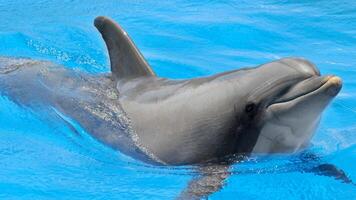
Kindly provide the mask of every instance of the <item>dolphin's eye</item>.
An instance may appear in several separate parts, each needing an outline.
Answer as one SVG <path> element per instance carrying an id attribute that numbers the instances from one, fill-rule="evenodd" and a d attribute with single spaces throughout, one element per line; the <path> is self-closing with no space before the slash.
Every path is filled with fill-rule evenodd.
<path id="1" fill-rule="evenodd" d="M 250 103 L 248 104 L 247 104 L 245 108 L 245 112 L 250 113 L 254 111 L 255 109 L 255 104 L 254 103 Z"/>

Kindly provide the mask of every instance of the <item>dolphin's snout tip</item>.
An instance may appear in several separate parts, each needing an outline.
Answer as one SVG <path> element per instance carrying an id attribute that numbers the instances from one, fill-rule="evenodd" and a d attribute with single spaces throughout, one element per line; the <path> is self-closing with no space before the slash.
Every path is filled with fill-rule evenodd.
<path id="1" fill-rule="evenodd" d="M 336 76 L 328 76 L 326 77 L 327 81 L 326 84 L 327 84 L 329 88 L 327 89 L 327 93 L 332 96 L 336 96 L 338 94 L 342 87 L 342 79 L 340 77 Z"/>
<path id="2" fill-rule="evenodd" d="M 341 86 L 342 84 L 342 79 L 340 77 L 336 76 L 330 76 L 328 79 L 328 83 L 335 85 L 337 85 Z"/>

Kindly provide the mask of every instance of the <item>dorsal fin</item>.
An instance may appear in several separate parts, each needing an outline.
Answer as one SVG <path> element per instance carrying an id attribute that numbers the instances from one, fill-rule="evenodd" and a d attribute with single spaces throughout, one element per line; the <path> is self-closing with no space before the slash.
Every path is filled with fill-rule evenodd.
<path id="1" fill-rule="evenodd" d="M 94 24 L 101 34 L 105 42 L 108 49 L 110 59 L 111 69 L 113 75 L 115 79 L 129 78 L 133 78 L 141 76 L 155 76 L 155 74 L 146 61 L 133 42 L 124 30 L 116 23 L 112 20 L 106 17 L 100 16 L 95 19 Z"/>

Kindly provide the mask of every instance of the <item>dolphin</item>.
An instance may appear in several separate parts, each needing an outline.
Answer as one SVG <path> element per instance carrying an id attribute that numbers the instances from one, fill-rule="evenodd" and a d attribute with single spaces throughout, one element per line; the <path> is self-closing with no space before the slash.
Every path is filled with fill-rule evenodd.
<path id="1" fill-rule="evenodd" d="M 197 182 L 192 182 L 186 192 L 181 193 L 184 199 L 187 194 L 196 197 L 205 196 L 217 190 L 225 179 L 230 165 L 229 155 L 248 155 L 252 153 L 266 154 L 273 153 L 294 153 L 307 148 L 317 128 L 323 111 L 339 92 L 342 86 L 342 78 L 332 75 L 321 75 L 317 67 L 306 59 L 291 57 L 277 60 L 254 67 L 239 69 L 199 78 L 180 80 L 173 80 L 157 76 L 142 55 L 128 35 L 117 23 L 107 17 L 97 17 L 93 23 L 101 34 L 106 44 L 110 60 L 111 72 L 104 74 L 91 74 L 78 70 L 69 69 L 46 61 L 39 61 L 23 58 L 0 57 L 0 93 L 8 96 L 16 103 L 34 108 L 49 107 L 58 118 L 64 120 L 66 115 L 80 124 L 88 133 L 101 142 L 130 156 L 148 163 L 160 165 L 192 165 L 206 163 L 215 163 L 219 172 L 218 180 L 212 191 L 206 191 L 201 188 L 196 189 Z M 215 167 L 210 166 L 201 170 L 208 172 Z M 208 180 L 204 178 L 197 181 Z"/>
<path id="2" fill-rule="evenodd" d="M 209 160 L 218 160 L 228 155 L 239 153 L 272 153 L 295 152 L 307 146 L 316 129 L 322 112 L 340 90 L 342 85 L 341 79 L 336 76 L 321 76 L 319 71 L 313 63 L 301 58 L 285 58 L 255 67 L 230 71 L 207 77 L 184 80 L 173 80 L 157 77 L 124 30 L 114 22 L 104 17 L 98 17 L 95 21 L 95 25 L 102 35 L 108 47 L 112 72 L 116 83 L 116 87 L 120 94 L 120 102 L 131 122 L 132 129 L 137 135 L 139 143 L 148 151 L 165 164 L 176 165 L 199 163 Z"/>

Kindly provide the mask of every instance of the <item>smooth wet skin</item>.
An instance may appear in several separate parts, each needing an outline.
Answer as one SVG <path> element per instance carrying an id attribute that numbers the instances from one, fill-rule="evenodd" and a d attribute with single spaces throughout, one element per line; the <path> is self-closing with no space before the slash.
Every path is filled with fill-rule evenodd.
<path id="1" fill-rule="evenodd" d="M 124 30 L 109 18 L 99 17 L 93 22 L 105 40 L 110 55 L 111 73 L 104 75 L 94 75 L 61 67 L 47 62 L 35 61 L 28 59 L 0 58 L 0 93 L 8 96 L 16 103 L 34 108 L 43 107 L 49 108 L 61 120 L 63 115 L 75 120 L 95 138 L 107 145 L 139 160 L 160 165 L 180 165 L 210 163 L 221 164 L 229 155 L 257 153 L 293 153 L 307 147 L 318 125 L 322 112 L 342 88 L 342 80 L 336 76 L 321 76 L 319 70 L 310 62 L 301 58 L 285 58 L 267 63 L 256 67 L 230 71 L 207 77 L 184 80 L 173 80 L 157 77 Z M 224 175 L 230 167 L 223 165 L 222 170 Z M 220 183 L 228 176 L 219 176 Z"/>
<path id="2" fill-rule="evenodd" d="M 274 103 L 267 108 L 267 115 L 269 118 L 261 131 L 260 136 L 254 149 L 253 152 L 258 153 L 264 153 L 269 152 L 273 153 L 286 152 L 293 152 L 307 147 L 312 136 L 319 123 L 321 113 L 325 108 L 333 97 L 339 92 L 342 84 L 340 78 L 333 76 L 326 76 L 324 77 L 312 77 L 298 84 L 292 88 L 284 95 Z"/>
<path id="3" fill-rule="evenodd" d="M 325 84 L 327 77 L 321 77 L 316 73 L 313 65 L 302 59 L 290 58 L 266 64 L 254 69 L 239 70 L 221 74 L 210 77 L 183 81 L 175 81 L 157 78 L 144 78 L 136 80 L 118 82 L 119 92 L 122 88 L 121 100 L 123 107 L 132 121 L 132 126 L 138 134 L 140 142 L 163 162 L 169 164 L 187 164 L 203 162 L 209 160 L 216 160 L 229 154 L 258 152 L 259 153 L 286 152 L 294 152 L 307 145 L 317 125 L 321 113 L 336 93 L 330 95 L 324 89 L 332 89 L 337 92 L 341 87 L 341 82 L 335 83 L 331 81 Z M 286 113 L 285 124 L 275 120 L 271 113 Z M 299 124 L 303 124 L 311 128 L 297 132 L 289 131 Z M 269 141 L 257 140 L 261 137 L 261 133 L 272 136 Z M 297 104 L 304 104 L 304 110 L 294 111 L 301 108 L 296 108 Z M 286 99 L 283 105 L 276 102 Z M 282 139 L 275 138 L 276 131 Z M 275 122 L 277 126 L 272 126 L 270 122 Z M 295 144 L 288 142 L 289 137 Z M 314 84 L 305 84 L 308 80 Z M 319 103 L 312 99 L 320 99 Z M 323 84 L 323 88 L 316 89 Z M 280 141 L 285 139 L 285 143 Z"/>

